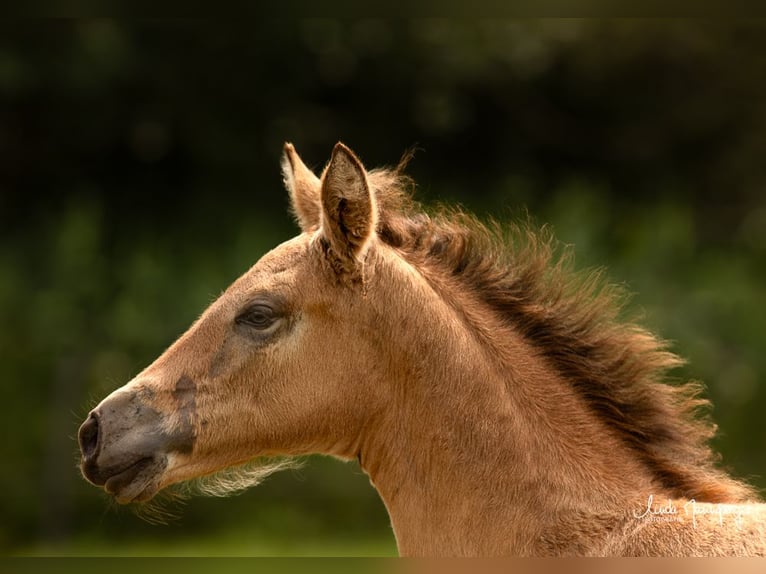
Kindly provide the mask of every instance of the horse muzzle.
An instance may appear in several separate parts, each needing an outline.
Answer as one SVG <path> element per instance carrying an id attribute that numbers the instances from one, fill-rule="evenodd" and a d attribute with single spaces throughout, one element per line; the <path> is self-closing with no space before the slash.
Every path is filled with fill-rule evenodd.
<path id="1" fill-rule="evenodd" d="M 81 472 L 88 481 L 113 495 L 119 503 L 138 502 L 148 500 L 160 489 L 161 478 L 168 465 L 168 454 L 172 452 L 190 452 L 193 444 L 193 431 L 189 428 L 179 428 L 169 432 L 163 420 L 163 415 L 146 403 L 139 393 L 125 390 L 118 390 L 103 401 L 92 411 L 79 429 L 78 438 L 81 454 Z"/>

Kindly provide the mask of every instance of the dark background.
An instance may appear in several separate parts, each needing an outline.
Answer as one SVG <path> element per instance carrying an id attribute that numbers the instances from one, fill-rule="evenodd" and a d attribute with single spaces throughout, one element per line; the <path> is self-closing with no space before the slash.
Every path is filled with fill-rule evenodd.
<path id="1" fill-rule="evenodd" d="M 353 147 L 368 167 L 395 163 L 408 147 L 420 148 L 408 170 L 419 182 L 418 197 L 427 202 L 458 202 L 483 217 L 511 218 L 525 207 L 539 223 L 551 223 L 562 241 L 574 245 L 579 266 L 606 266 L 612 279 L 637 292 L 632 304 L 690 363 L 677 375 L 703 380 L 714 403 L 724 464 L 762 488 L 766 485 L 766 411 L 764 328 L 766 310 L 766 24 L 760 21 L 364 20 L 317 19 L 249 22 L 75 20 L 2 23 L 0 30 L 0 379 L 4 425 L 0 482 L 0 548 L 4 553 L 189 554 L 386 554 L 395 550 L 384 509 L 358 466 L 313 456 L 301 472 L 286 472 L 234 499 L 191 499 L 168 526 L 154 526 L 115 506 L 78 476 L 75 434 L 90 406 L 148 364 L 197 317 L 208 303 L 267 250 L 296 234 L 278 169 L 282 142 L 293 141 L 308 165 L 320 169 L 338 139 Z"/>

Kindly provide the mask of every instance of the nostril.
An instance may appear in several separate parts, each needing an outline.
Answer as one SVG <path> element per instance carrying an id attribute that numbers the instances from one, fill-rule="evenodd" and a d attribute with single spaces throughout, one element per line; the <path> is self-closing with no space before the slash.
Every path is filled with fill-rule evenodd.
<path id="1" fill-rule="evenodd" d="M 99 442 L 99 425 L 98 418 L 95 413 L 91 413 L 87 420 L 83 423 L 79 430 L 78 437 L 80 448 L 84 459 L 91 459 L 97 455 Z"/>

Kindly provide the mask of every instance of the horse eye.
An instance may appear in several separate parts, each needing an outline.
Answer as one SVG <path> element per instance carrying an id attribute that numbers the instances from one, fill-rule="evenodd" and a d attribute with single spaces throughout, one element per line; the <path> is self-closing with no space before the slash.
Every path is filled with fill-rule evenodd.
<path id="1" fill-rule="evenodd" d="M 248 309 L 236 318 L 236 324 L 244 325 L 259 330 L 266 330 L 274 324 L 278 318 L 273 309 L 267 305 L 259 304 Z"/>

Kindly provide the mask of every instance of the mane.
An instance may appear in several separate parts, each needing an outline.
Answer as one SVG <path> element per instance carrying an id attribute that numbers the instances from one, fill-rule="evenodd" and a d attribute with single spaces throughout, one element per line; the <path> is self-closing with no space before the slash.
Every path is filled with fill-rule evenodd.
<path id="1" fill-rule="evenodd" d="M 485 224 L 458 209 L 441 208 L 428 215 L 411 196 L 415 184 L 402 172 L 408 157 L 395 169 L 372 170 L 368 177 L 379 207 L 378 233 L 383 242 L 401 252 L 411 263 L 442 273 L 467 290 L 535 346 L 553 368 L 557 369 L 599 418 L 622 439 L 650 471 L 655 480 L 673 497 L 708 502 L 739 502 L 754 498 L 752 488 L 731 478 L 717 467 L 719 459 L 708 443 L 718 430 L 709 417 L 710 403 L 702 397 L 703 386 L 695 382 L 677 383 L 668 374 L 684 362 L 664 342 L 629 318 L 623 318 L 626 296 L 623 289 L 607 282 L 602 271 L 575 272 L 571 248 L 563 248 L 548 228 L 536 229 L 529 222 L 501 226 L 496 223 Z"/>

